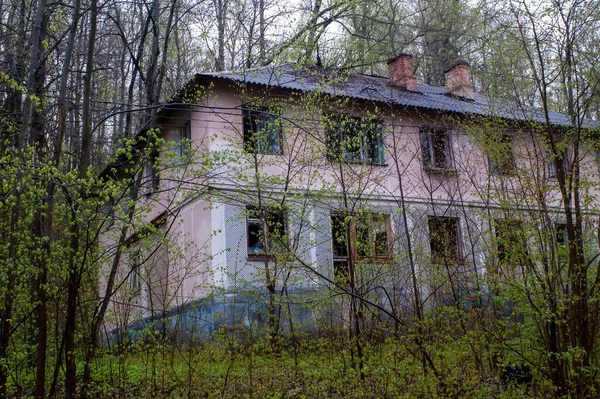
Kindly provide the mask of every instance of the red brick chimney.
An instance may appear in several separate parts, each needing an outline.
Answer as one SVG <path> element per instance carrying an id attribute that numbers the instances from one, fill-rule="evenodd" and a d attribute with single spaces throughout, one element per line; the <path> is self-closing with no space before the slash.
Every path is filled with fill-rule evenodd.
<path id="1" fill-rule="evenodd" d="M 469 100 L 475 100 L 475 94 L 471 76 L 469 63 L 465 61 L 458 61 L 447 69 L 445 72 L 445 78 L 447 93 L 454 96 Z"/>
<path id="2" fill-rule="evenodd" d="M 414 75 L 413 58 L 411 54 L 402 53 L 388 60 L 388 66 L 390 82 L 393 85 L 408 90 L 413 91 L 417 91 L 417 81 Z"/>

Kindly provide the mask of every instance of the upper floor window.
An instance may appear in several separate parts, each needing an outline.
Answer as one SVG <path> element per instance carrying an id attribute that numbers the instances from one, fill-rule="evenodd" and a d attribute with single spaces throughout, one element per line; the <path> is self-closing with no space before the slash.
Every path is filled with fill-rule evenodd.
<path id="1" fill-rule="evenodd" d="M 428 221 L 430 240 L 430 244 L 431 258 L 434 263 L 446 264 L 459 263 L 461 258 L 460 239 L 458 218 L 454 217 L 429 216 Z"/>
<path id="2" fill-rule="evenodd" d="M 190 154 L 191 150 L 191 124 L 188 120 L 184 125 L 177 127 L 175 132 L 176 136 L 175 153 L 177 155 L 177 159 L 179 163 L 183 164 L 189 161 Z"/>
<path id="3" fill-rule="evenodd" d="M 260 210 L 253 207 L 247 207 L 247 253 L 249 258 L 256 257 L 262 258 L 267 257 L 273 257 L 277 254 L 285 252 L 286 248 L 287 234 L 287 228 L 285 215 L 283 211 L 268 210 Z"/>
<path id="4" fill-rule="evenodd" d="M 281 155 L 282 151 L 281 122 L 280 116 L 265 107 L 253 108 L 243 107 L 243 121 L 244 149 L 249 152 L 253 153 L 271 155 Z"/>
<path id="5" fill-rule="evenodd" d="M 328 156 L 331 160 L 339 162 L 360 163 L 378 165 L 383 165 L 385 162 L 385 149 L 382 124 L 378 121 L 370 118 L 352 117 L 345 115 L 328 115 L 325 119 L 326 143 L 327 144 Z"/>
<path id="6" fill-rule="evenodd" d="M 348 277 L 350 257 L 359 260 L 387 262 L 392 258 L 392 235 L 390 215 L 385 213 L 365 213 L 361 215 L 349 215 L 345 213 L 331 213 L 331 231 L 334 274 Z"/>
<path id="7" fill-rule="evenodd" d="M 429 128 L 423 128 L 420 132 L 420 137 L 423 165 L 425 169 L 430 171 L 441 170 L 452 170 L 452 156 L 450 136 L 445 130 L 440 130 Z"/>
<path id="8" fill-rule="evenodd" d="M 492 143 L 490 143 L 492 147 L 488 153 L 489 166 L 491 175 L 509 175 L 514 173 L 516 168 L 513 152 L 514 143 L 513 142 L 513 136 L 509 134 L 503 134 L 500 138 Z"/>
<path id="9" fill-rule="evenodd" d="M 158 161 L 159 155 L 158 151 L 152 151 L 144 165 L 143 177 L 144 179 L 143 183 L 144 190 L 146 195 L 150 195 L 159 188 L 160 184 L 160 177 L 158 171 Z"/>
<path id="10" fill-rule="evenodd" d="M 546 160 L 548 172 L 548 177 L 553 178 L 557 178 L 560 174 L 564 174 L 568 169 L 568 161 L 569 153 L 567 150 L 561 151 L 556 155 L 553 155 L 552 150 L 548 149 L 546 152 Z"/>

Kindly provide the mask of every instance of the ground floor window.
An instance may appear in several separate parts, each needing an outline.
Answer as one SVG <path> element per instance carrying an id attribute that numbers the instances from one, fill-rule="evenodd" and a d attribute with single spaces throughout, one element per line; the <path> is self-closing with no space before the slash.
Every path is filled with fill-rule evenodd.
<path id="1" fill-rule="evenodd" d="M 273 257 L 277 254 L 285 252 L 286 246 L 286 228 L 287 230 L 285 215 L 283 211 L 269 209 L 261 210 L 254 207 L 247 207 L 246 229 L 247 231 L 247 253 L 249 258 L 256 258 Z"/>
<path id="2" fill-rule="evenodd" d="M 353 214 L 334 212 L 331 215 L 331 228 L 333 263 L 335 275 L 343 275 L 347 277 L 349 272 L 349 260 L 379 262 L 387 262 L 391 260 L 392 254 L 392 236 L 390 215 L 385 213 L 371 213 Z"/>
<path id="3" fill-rule="evenodd" d="M 448 264 L 459 263 L 461 258 L 459 227 L 459 221 L 457 217 L 435 216 L 429 216 L 428 221 L 431 259 L 433 263 Z"/>

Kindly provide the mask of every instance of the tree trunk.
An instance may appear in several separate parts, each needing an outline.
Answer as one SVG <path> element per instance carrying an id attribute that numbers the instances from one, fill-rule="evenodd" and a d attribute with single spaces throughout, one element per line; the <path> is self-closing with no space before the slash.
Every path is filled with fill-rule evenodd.
<path id="1" fill-rule="evenodd" d="M 40 39 L 47 27 L 44 24 L 45 7 L 46 5 L 45 0 L 39 0 L 36 11 L 35 21 L 30 41 L 30 47 L 31 51 L 28 69 L 27 84 L 26 88 L 29 95 L 26 96 L 23 107 L 23 116 L 17 144 L 17 148 L 24 149 L 27 143 L 31 120 L 32 116 L 33 102 L 31 95 L 35 90 L 35 86 L 37 70 L 40 65 Z"/>
<path id="2" fill-rule="evenodd" d="M 47 209 L 39 208 L 33 227 L 33 235 L 41 240 L 44 250 L 37 266 L 37 278 L 34 276 L 33 288 L 36 298 L 35 322 L 34 324 L 37 331 L 36 344 L 36 376 L 34 394 L 35 398 L 43 398 L 45 394 L 45 383 L 47 339 L 47 297 L 46 293 L 47 275 L 47 264 L 50 253 L 50 231 L 47 225 L 47 220 L 50 214 Z M 46 64 L 44 55 L 44 45 L 47 35 L 46 29 L 42 29 L 40 36 L 40 42 L 38 43 L 40 58 L 39 66 L 35 74 L 35 93 L 40 102 L 40 106 L 33 109 L 33 116 L 31 126 L 31 140 L 36 149 L 38 160 L 43 163 L 46 159 L 46 147 L 45 116 L 40 108 L 44 102 L 45 96 Z M 42 26 L 47 26 L 48 15 L 44 14 Z"/>

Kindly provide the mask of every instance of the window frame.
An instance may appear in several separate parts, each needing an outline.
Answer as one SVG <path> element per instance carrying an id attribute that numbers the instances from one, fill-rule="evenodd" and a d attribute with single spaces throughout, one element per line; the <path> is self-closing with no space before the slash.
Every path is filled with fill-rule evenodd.
<path id="1" fill-rule="evenodd" d="M 330 215 L 331 239 L 332 251 L 332 257 L 334 277 L 348 279 L 350 272 L 349 262 L 352 255 L 350 245 L 351 229 L 345 220 L 347 214 L 342 212 L 331 212 Z M 336 225 L 346 229 L 346 231 L 340 232 L 336 232 Z M 344 253 L 336 250 L 336 246 L 344 251 Z"/>
<path id="2" fill-rule="evenodd" d="M 432 264 L 459 264 L 463 263 L 463 255 L 462 240 L 460 224 L 460 217 L 446 216 L 428 215 L 428 223 L 429 241 L 430 257 Z M 455 255 L 454 257 L 448 257 L 445 250 L 441 255 L 436 253 L 441 251 L 437 247 L 446 246 L 444 242 L 441 242 L 442 246 L 432 241 L 434 240 L 438 241 L 437 234 L 434 235 L 432 225 L 436 220 L 443 223 L 452 221 L 455 225 L 454 240 L 455 247 L 453 251 Z M 445 241 L 443 235 L 441 241 Z M 443 231 L 441 234 L 445 234 Z"/>
<path id="3" fill-rule="evenodd" d="M 140 269 L 142 264 L 141 259 L 142 255 L 140 249 L 136 249 L 129 253 L 129 276 L 128 274 L 129 289 L 133 297 L 141 294 L 142 288 L 142 281 L 140 273 Z"/>
<path id="4" fill-rule="evenodd" d="M 262 210 L 253 206 L 246 206 L 246 252 L 248 260 L 275 260 L 277 256 L 286 253 L 287 249 L 286 244 L 289 238 L 287 215 L 285 211 L 268 208 Z M 252 234 L 251 227 L 257 224 L 260 232 L 258 236 L 255 235 L 255 239 L 262 245 L 263 250 L 259 252 L 251 252 L 251 242 Z M 265 217 L 268 219 L 274 216 L 275 222 L 281 225 L 274 224 L 275 228 L 282 229 L 277 236 L 273 237 L 270 232 L 273 227 Z M 273 250 L 275 245 L 270 241 L 274 241 L 280 240 L 279 246 L 279 250 Z"/>
<path id="5" fill-rule="evenodd" d="M 385 148 L 386 148 L 383 122 L 375 118 L 346 115 L 347 114 L 325 114 L 324 118 L 327 153 L 328 159 L 333 162 L 379 166 L 386 166 Z M 357 148 L 349 148 L 352 146 L 357 146 Z"/>
<path id="6" fill-rule="evenodd" d="M 242 108 L 243 142 L 244 151 L 254 154 L 269 155 L 283 155 L 283 134 L 281 112 L 281 108 L 267 107 L 266 106 L 258 107 L 252 106 L 248 104 L 243 104 Z M 265 141 L 259 134 L 270 130 L 270 134 L 264 136 Z M 278 135 L 276 140 L 269 136 L 274 132 Z M 264 141 L 265 143 L 264 147 L 260 144 Z"/>
<path id="7" fill-rule="evenodd" d="M 452 141 L 451 134 L 447 129 L 425 126 L 420 128 L 419 134 L 422 160 L 422 164 L 425 171 L 430 173 L 441 172 L 455 172 L 452 146 Z M 441 143 L 443 147 L 441 153 L 439 150 L 439 144 L 436 139 L 441 139 Z M 443 163 L 438 159 L 440 154 L 444 154 L 444 161 Z"/>
<path id="8" fill-rule="evenodd" d="M 334 274 L 348 277 L 349 268 L 348 264 L 350 260 L 357 262 L 370 263 L 389 263 L 393 261 L 393 232 L 391 222 L 391 214 L 384 212 L 365 212 L 361 214 L 355 214 L 333 210 L 330 214 L 331 240 L 331 246 Z M 384 231 L 387 244 L 387 255 L 377 255 L 377 234 L 373 235 L 374 229 L 378 221 L 374 218 L 380 218 L 380 226 L 385 225 Z M 360 254 L 361 249 L 359 245 L 359 225 L 364 222 L 366 218 L 367 223 L 368 239 L 367 247 L 371 254 Z M 348 228 L 346 232 L 336 233 L 335 225 Z M 341 274 L 339 265 L 346 262 L 346 270 Z M 341 248 L 345 248 L 345 254 L 338 252 L 335 247 Z"/>
<path id="9" fill-rule="evenodd" d="M 191 122 L 192 121 L 188 120 L 183 124 L 176 128 L 177 139 L 175 149 L 175 153 L 178 159 L 177 160 L 180 166 L 187 164 L 190 160 L 191 154 Z"/>

